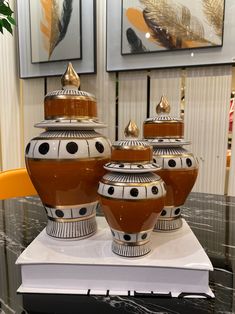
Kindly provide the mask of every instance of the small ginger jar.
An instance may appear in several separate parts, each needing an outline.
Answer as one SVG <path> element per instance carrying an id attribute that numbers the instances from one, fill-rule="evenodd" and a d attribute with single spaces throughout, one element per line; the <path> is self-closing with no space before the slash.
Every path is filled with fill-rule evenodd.
<path id="1" fill-rule="evenodd" d="M 143 129 L 144 137 L 153 147 L 153 154 L 154 162 L 158 163 L 161 168 L 158 173 L 165 183 L 167 192 L 165 201 L 165 205 L 157 222 L 154 229 L 156 231 L 170 231 L 178 229 L 182 227 L 181 208 L 194 185 L 198 174 L 198 164 L 197 160 L 192 153 L 189 152 L 182 147 L 191 143 L 184 139 L 184 124 L 181 118 L 169 116 L 170 106 L 166 97 L 163 96 L 156 108 L 157 116 L 144 121 Z"/>
<path id="2" fill-rule="evenodd" d="M 38 136 L 32 139 L 26 147 L 25 156 L 26 165 L 30 178 L 38 193 L 45 208 L 48 219 L 46 231 L 49 236 L 59 239 L 80 239 L 88 237 L 95 233 L 97 228 L 96 220 L 95 216 L 98 203 L 97 196 L 97 189 L 99 180 L 105 172 L 102 166 L 110 160 L 111 146 L 109 140 L 94 130 L 106 126 L 97 120 L 97 106 L 95 97 L 89 93 L 79 90 L 80 81 L 70 62 L 66 71 L 62 78 L 62 89 L 50 92 L 45 96 L 44 101 L 45 120 L 35 126 L 39 128 L 45 128 L 46 130 Z"/>
<path id="3" fill-rule="evenodd" d="M 99 184 L 98 192 L 101 205 L 106 219 L 110 227 L 113 239 L 112 244 L 112 251 L 117 254 L 126 257 L 135 257 L 142 256 L 150 252 L 150 246 L 149 242 L 151 234 L 157 219 L 164 205 L 164 200 L 166 192 L 163 180 L 153 172 L 160 169 L 157 164 L 153 163 L 152 148 L 147 142 L 136 138 L 139 132 L 134 122 L 130 121 L 125 131 L 126 139 L 115 142 L 112 146 L 111 161 L 103 166 L 109 172 L 103 176 Z"/>

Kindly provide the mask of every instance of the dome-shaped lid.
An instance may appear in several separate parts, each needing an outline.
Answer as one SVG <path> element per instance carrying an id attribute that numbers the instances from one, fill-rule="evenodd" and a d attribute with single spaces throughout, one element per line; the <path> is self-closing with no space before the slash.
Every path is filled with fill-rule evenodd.
<path id="1" fill-rule="evenodd" d="M 152 147 L 147 141 L 138 139 L 139 132 L 138 128 L 134 122 L 130 120 L 125 130 L 125 135 L 126 139 L 114 142 L 112 146 L 111 162 L 105 165 L 105 169 L 113 171 L 124 172 L 144 172 L 155 171 L 161 168 L 155 163 L 153 163 L 153 156 Z"/>
<path id="2" fill-rule="evenodd" d="M 168 101 L 166 97 L 162 96 L 160 101 L 156 108 L 156 111 L 158 115 L 154 117 L 146 119 L 144 122 L 144 127 L 143 125 L 144 133 L 144 138 L 183 138 L 184 126 L 183 120 L 179 117 L 169 116 L 170 110 L 170 106 Z"/>
<path id="3" fill-rule="evenodd" d="M 97 105 L 95 97 L 92 94 L 79 90 L 80 84 L 80 80 L 78 75 L 74 69 L 71 63 L 69 63 L 65 72 L 61 79 L 62 86 L 62 90 L 57 90 L 50 92 L 45 96 L 44 101 L 44 108 L 45 120 L 35 125 L 37 127 L 52 129 L 88 129 L 101 128 L 106 126 L 99 122 L 97 116 Z"/>

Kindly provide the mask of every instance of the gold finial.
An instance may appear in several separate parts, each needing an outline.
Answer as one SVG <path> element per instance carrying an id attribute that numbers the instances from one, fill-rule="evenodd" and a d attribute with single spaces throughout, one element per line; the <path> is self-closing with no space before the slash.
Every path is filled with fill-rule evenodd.
<path id="1" fill-rule="evenodd" d="M 166 113 L 170 113 L 170 105 L 166 97 L 164 96 L 162 96 L 159 103 L 156 108 L 156 110 L 157 114 Z"/>
<path id="2" fill-rule="evenodd" d="M 61 81 L 63 88 L 67 88 L 65 87 L 68 86 L 68 85 L 74 87 L 79 88 L 80 84 L 80 79 L 78 75 L 74 69 L 71 62 L 69 62 L 69 63 L 66 70 L 61 79 Z"/>
<path id="3" fill-rule="evenodd" d="M 124 131 L 125 137 L 133 137 L 137 138 L 139 135 L 139 130 L 135 122 L 131 120 L 130 120 Z"/>

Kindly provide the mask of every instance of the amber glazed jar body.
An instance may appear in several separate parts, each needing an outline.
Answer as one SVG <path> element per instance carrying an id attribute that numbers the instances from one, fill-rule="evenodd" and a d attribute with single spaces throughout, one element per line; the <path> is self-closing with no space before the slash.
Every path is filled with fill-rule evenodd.
<path id="1" fill-rule="evenodd" d="M 126 257 L 136 257 L 145 255 L 151 250 L 149 242 L 152 230 L 163 207 L 166 193 L 165 184 L 159 176 L 153 172 L 159 170 L 159 166 L 153 162 L 153 153 L 152 148 L 146 141 L 138 140 L 136 137 L 139 132 L 134 122 L 130 121 L 125 130 L 125 134 L 130 138 L 115 142 L 112 146 L 111 161 L 103 167 L 110 172 L 103 176 L 99 184 L 98 192 L 101 205 L 108 223 L 110 227 L 113 238 L 112 247 L 112 251 L 117 254 Z"/>
<path id="2" fill-rule="evenodd" d="M 93 234 L 97 230 L 95 217 L 97 204 L 97 192 L 98 183 L 105 171 L 102 166 L 110 159 L 110 143 L 106 138 L 92 130 L 50 130 L 41 134 L 36 138 L 32 139 L 26 148 L 26 166 L 31 179 L 44 205 L 48 218 L 48 222 L 46 230 L 49 235 L 56 238 L 75 239 L 87 237 Z"/>
<path id="3" fill-rule="evenodd" d="M 159 219 L 158 220 L 155 227 L 155 231 L 159 230 L 164 231 L 169 231 L 177 229 L 182 226 L 181 212 L 181 208 L 194 185 L 198 174 L 198 163 L 196 158 L 190 153 L 182 147 L 161 147 L 153 146 L 153 155 L 154 161 L 162 168 L 158 171 L 158 175 L 165 181 L 167 191 L 164 208 Z"/>
<path id="4" fill-rule="evenodd" d="M 109 160 L 111 152 L 111 146 L 109 140 L 95 131 L 98 128 L 103 128 L 106 126 L 99 122 L 97 116 L 97 105 L 95 97 L 92 94 L 79 90 L 80 80 L 71 63 L 69 63 L 66 70 L 61 79 L 62 89 L 49 92 L 44 99 L 44 120 L 34 126 L 47 130 L 29 142 L 26 148 L 25 154 L 26 166 L 32 182 L 40 197 L 45 208 L 48 219 L 48 223 L 46 229 L 47 234 L 55 238 L 64 239 L 80 239 L 91 236 L 95 232 L 97 228 L 95 216 L 97 204 L 97 189 L 98 183 L 104 172 L 103 165 Z"/>
<path id="5" fill-rule="evenodd" d="M 161 168 L 158 173 L 166 184 L 167 193 L 164 208 L 157 222 L 154 231 L 170 231 L 178 229 L 182 227 L 181 211 L 181 207 L 184 203 L 196 180 L 198 172 L 198 163 L 193 154 L 184 149 L 183 146 L 191 143 L 188 141 L 184 140 L 184 125 L 183 120 L 179 117 L 169 116 L 170 106 L 166 97 L 162 95 L 160 103 L 156 106 L 156 110 L 158 116 L 144 120 L 143 131 L 144 138 L 153 146 L 153 154 L 154 162 L 159 164 L 160 168 Z"/>
<path id="6" fill-rule="evenodd" d="M 110 227 L 113 238 L 112 250 L 119 255 L 130 257 L 134 257 L 147 254 L 150 250 L 149 242 L 152 231 L 162 209 L 164 205 L 165 191 L 164 183 L 158 175 L 151 173 L 132 174 L 130 173 L 120 173 L 109 173 L 104 176 L 99 184 L 98 193 L 106 219 Z"/>

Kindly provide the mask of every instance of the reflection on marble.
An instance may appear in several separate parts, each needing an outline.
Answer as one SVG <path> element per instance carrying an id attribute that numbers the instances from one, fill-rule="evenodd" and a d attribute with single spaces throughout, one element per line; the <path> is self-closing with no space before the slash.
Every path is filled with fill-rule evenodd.
<path id="1" fill-rule="evenodd" d="M 15 264 L 16 259 L 21 253 L 46 225 L 46 218 L 40 201 L 36 198 L 29 197 L 25 199 L 13 199 L 5 201 L 0 201 L 0 281 L 0 296 L 1 308 L 7 313 L 22 313 L 23 309 L 22 300 L 22 296 L 16 294 L 17 289 L 21 283 L 20 270 Z"/>
<path id="2" fill-rule="evenodd" d="M 123 311 L 127 312 L 131 314 L 143 314 L 147 313 L 156 314 L 176 313 L 180 313 L 176 311 L 172 311 L 167 308 L 164 307 L 156 304 L 152 304 L 151 302 L 143 302 L 140 300 L 127 299 L 123 297 L 119 296 L 113 297 L 102 297 L 96 296 L 98 297 L 93 297 L 99 302 L 103 302 L 108 304 L 113 308 L 116 310 L 119 310 L 119 312 L 123 312 Z"/>
<path id="3" fill-rule="evenodd" d="M 154 314 L 164 313 L 174 314 L 187 313 L 187 311 L 191 311 L 189 313 L 213 313 L 213 307 L 208 300 L 198 299 L 193 299 L 193 301 L 190 299 L 181 300 L 175 299 L 162 299 L 157 300 L 149 298 L 147 299 L 129 299 L 122 297 L 116 296 L 118 297 L 101 298 L 103 297 L 95 297 L 98 301 L 107 303 L 112 307 L 119 310 L 121 313 L 140 314 L 145 314 L 149 313 Z"/>
<path id="4" fill-rule="evenodd" d="M 15 260 L 28 245 L 40 232 L 46 225 L 47 218 L 38 197 L 19 198 L 0 202 L 0 314 L 9 313 L 70 313 L 85 313 L 127 313 L 132 314 L 159 313 L 193 313 L 235 313 L 235 301 L 234 278 L 233 272 L 235 264 L 235 197 L 229 197 L 199 193 L 191 193 L 188 198 L 183 208 L 183 216 L 187 221 L 210 258 L 214 267 L 214 271 L 210 273 L 210 286 L 215 294 L 215 299 L 198 299 L 184 298 L 180 299 L 163 297 L 141 296 L 136 297 L 128 296 L 62 296 L 24 295 L 24 307 L 23 305 L 22 296 L 15 293 L 21 281 L 19 268 L 15 264 Z M 103 214 L 99 210 L 98 215 Z"/>

